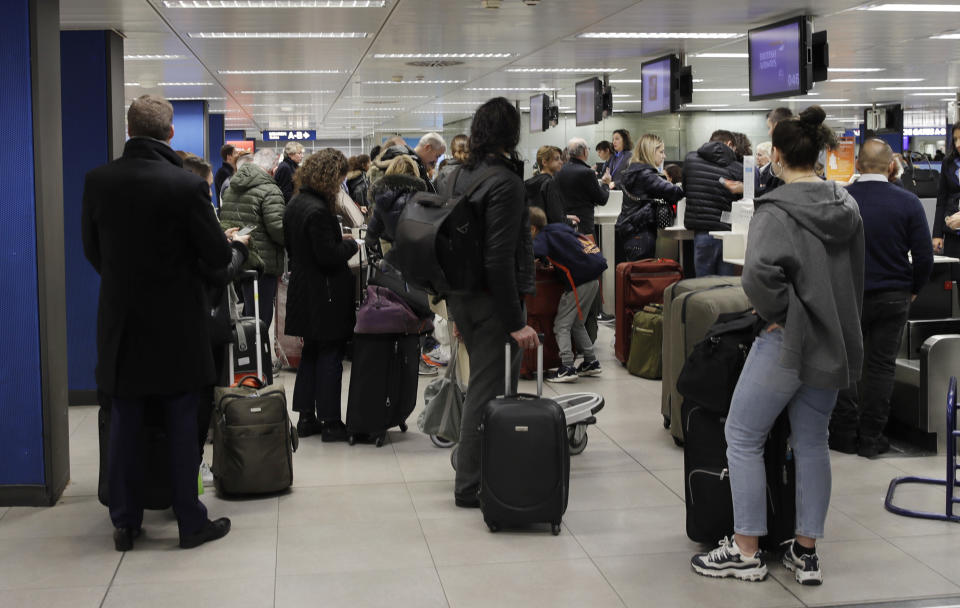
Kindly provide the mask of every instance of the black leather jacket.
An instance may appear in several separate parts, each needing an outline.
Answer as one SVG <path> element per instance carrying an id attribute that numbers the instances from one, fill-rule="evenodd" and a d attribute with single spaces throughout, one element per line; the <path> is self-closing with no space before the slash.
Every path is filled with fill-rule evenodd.
<path id="1" fill-rule="evenodd" d="M 720 221 L 722 212 L 731 210 L 731 203 L 742 196 L 733 194 L 719 181 L 720 177 L 734 181 L 740 181 L 744 178 L 742 164 L 736 160 L 736 153 L 728 146 L 721 142 L 708 142 L 698 150 L 687 155 L 684 163 L 682 184 L 686 193 L 686 207 L 684 222 L 686 228 L 697 231 L 730 230 L 730 225 Z"/>
<path id="2" fill-rule="evenodd" d="M 577 230 L 584 234 L 594 234 L 594 214 L 596 206 L 605 205 L 609 197 L 609 189 L 607 185 L 600 185 L 592 168 L 584 162 L 576 158 L 572 158 L 569 162 L 564 165 L 554 178 L 564 201 L 564 213 L 578 216 L 580 222 Z"/>
<path id="3" fill-rule="evenodd" d="M 485 232 L 484 261 L 487 291 L 492 296 L 497 314 L 508 332 L 518 331 L 527 324 L 521 308 L 522 295 L 535 293 L 535 277 L 533 247 L 530 231 L 529 212 L 525 199 L 525 191 L 522 179 L 523 163 L 492 155 L 485 158 L 475 169 L 466 167 L 457 173 L 453 190 L 456 195 L 464 193 L 473 185 L 473 177 L 492 167 L 497 167 L 496 174 L 489 178 L 475 191 L 471 201 L 485 217 Z"/>

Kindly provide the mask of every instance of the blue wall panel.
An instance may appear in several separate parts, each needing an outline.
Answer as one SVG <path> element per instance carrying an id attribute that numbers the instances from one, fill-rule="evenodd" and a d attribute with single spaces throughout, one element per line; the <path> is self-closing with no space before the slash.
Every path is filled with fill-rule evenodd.
<path id="1" fill-rule="evenodd" d="M 208 150 L 209 158 L 207 159 L 210 163 L 214 174 L 219 170 L 223 163 L 220 153 L 220 149 L 224 145 L 225 123 L 225 115 L 218 113 L 210 113 L 208 121 Z M 219 207 L 218 193 L 214 193 L 214 204 Z"/>
<path id="2" fill-rule="evenodd" d="M 174 113 L 173 121 L 174 125 L 174 137 L 170 144 L 173 149 L 187 151 L 203 158 L 205 157 L 205 118 L 206 101 L 173 101 Z"/>
<path id="3" fill-rule="evenodd" d="M 244 130 L 225 130 L 225 141 L 243 141 L 247 138 Z"/>
<path id="4" fill-rule="evenodd" d="M 96 339 L 96 325 L 100 278 L 83 254 L 81 235 L 82 192 L 86 172 L 109 161 L 108 72 L 109 67 L 106 52 L 106 33 L 102 31 L 62 31 L 61 36 L 61 67 L 62 135 L 66 152 L 63 156 L 64 237 L 66 281 L 68 341 L 68 386 L 71 391 L 95 391 Z"/>
<path id="5" fill-rule="evenodd" d="M 0 146 L 0 161 L 4 174 L 4 183 L 0 191 L 0 294 L 0 317 L 4 325 L 4 335 L 0 342 L 0 479 L 0 485 L 44 483 L 40 354 L 35 200 L 30 37 L 28 5 L 25 0 L 5 4 L 4 18 L 0 22 L 0 57 L 4 58 L 0 76 L 0 111 L 8 139 L 17 145 Z"/>

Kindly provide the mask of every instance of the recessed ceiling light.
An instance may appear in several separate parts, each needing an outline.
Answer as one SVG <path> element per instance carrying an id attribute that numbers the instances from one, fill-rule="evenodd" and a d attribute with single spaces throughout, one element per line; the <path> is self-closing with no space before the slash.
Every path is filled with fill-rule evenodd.
<path id="1" fill-rule="evenodd" d="M 164 6 L 168 8 L 380 8 L 385 6 L 386 0 L 218 0 L 164 0 Z"/>
<path id="2" fill-rule="evenodd" d="M 394 107 L 358 107 L 354 108 L 336 108 L 332 111 L 343 112 L 349 111 L 352 112 L 366 111 L 364 112 L 399 112 L 404 111 L 404 108 Z"/>
<path id="3" fill-rule="evenodd" d="M 225 97 L 164 97 L 168 101 L 203 101 L 201 100 L 214 101 L 225 100 Z"/>
<path id="4" fill-rule="evenodd" d="M 606 72 L 613 73 L 626 71 L 626 68 L 603 68 L 594 67 L 590 68 L 509 68 L 504 71 L 514 73 L 591 73 L 596 72 L 601 73 Z"/>
<path id="5" fill-rule="evenodd" d="M 749 57 L 748 53 L 737 53 L 731 52 L 727 53 L 721 52 L 707 52 L 703 53 L 692 54 L 694 58 L 728 58 L 732 59 L 747 58 Z"/>
<path id="6" fill-rule="evenodd" d="M 550 88 L 544 87 L 491 87 L 489 88 L 465 88 L 464 91 L 483 92 L 549 92 L 557 89 L 557 87 Z"/>
<path id="7" fill-rule="evenodd" d="M 364 32 L 191 32 L 187 34 L 192 38 L 209 39 L 346 39 L 365 38 L 369 35 Z"/>
<path id="8" fill-rule="evenodd" d="M 942 34 L 938 35 L 930 36 L 930 39 L 947 40 L 955 40 L 960 39 L 960 33 L 950 33 L 948 34 Z"/>
<path id="9" fill-rule="evenodd" d="M 141 83 L 139 82 L 126 82 L 125 81 L 124 86 L 128 86 L 133 87 L 141 86 Z"/>
<path id="10" fill-rule="evenodd" d="M 333 90 L 244 90 L 235 92 L 239 94 L 331 94 L 336 92 Z"/>
<path id="11" fill-rule="evenodd" d="M 728 107 L 730 104 L 684 104 L 683 107 L 686 108 L 715 108 Z"/>
<path id="12" fill-rule="evenodd" d="M 131 61 L 150 60 L 177 60 L 187 58 L 183 55 L 169 54 L 140 54 L 138 55 L 125 55 L 122 59 Z"/>
<path id="13" fill-rule="evenodd" d="M 895 82 L 919 82 L 925 80 L 922 78 L 842 78 L 840 79 L 830 79 L 829 82 L 838 83 L 872 83 Z"/>
<path id="14" fill-rule="evenodd" d="M 730 39 L 742 37 L 745 34 L 737 33 L 709 33 L 657 32 L 589 32 L 577 35 L 577 38 L 594 39 Z"/>
<path id="15" fill-rule="evenodd" d="M 824 104 L 817 104 L 824 108 L 833 107 L 870 107 L 874 105 L 873 103 L 826 103 Z"/>
<path id="16" fill-rule="evenodd" d="M 822 102 L 845 102 L 849 101 L 849 98 L 821 98 L 810 100 L 805 99 L 802 97 L 795 98 L 789 98 L 779 99 L 780 102 L 793 103 L 805 102 L 815 104 L 819 104 Z"/>
<path id="17" fill-rule="evenodd" d="M 489 53 L 377 53 L 372 56 L 376 59 L 492 59 L 509 58 L 515 55 L 512 53 L 493 52 Z"/>
<path id="18" fill-rule="evenodd" d="M 870 6 L 858 8 L 857 10 L 872 11 L 905 12 L 960 12 L 960 5 L 955 4 L 951 5 L 947 4 L 908 4 L 888 3 L 886 4 L 877 4 Z"/>
<path id="19" fill-rule="evenodd" d="M 694 93 L 701 92 L 745 92 L 750 90 L 747 88 L 706 88 L 700 89 L 694 88 L 693 91 Z"/>
<path id="20" fill-rule="evenodd" d="M 214 84 L 209 82 L 158 82 L 157 85 L 160 86 L 211 86 Z"/>
<path id="21" fill-rule="evenodd" d="M 421 84 L 461 84 L 467 82 L 464 80 L 409 80 L 398 81 L 388 80 L 386 81 L 365 81 L 361 84 L 368 85 L 395 85 L 412 84 L 416 85 Z"/>
<path id="22" fill-rule="evenodd" d="M 482 105 L 485 101 L 436 101 L 431 104 L 438 105 L 458 105 L 477 106 Z"/>
<path id="23" fill-rule="evenodd" d="M 948 90 L 956 90 L 958 86 L 908 86 L 893 86 L 891 87 L 877 87 L 873 89 L 876 90 L 890 91 L 903 90 L 908 91 L 923 90 L 938 90 L 942 92 Z"/>
<path id="24" fill-rule="evenodd" d="M 349 73 L 348 71 L 331 69 L 321 69 L 317 70 L 218 70 L 218 74 L 229 75 L 270 75 L 274 74 L 281 75 L 289 74 L 293 75 L 302 74 L 334 74 Z"/>
<path id="25" fill-rule="evenodd" d="M 766 112 L 767 110 L 763 108 L 750 107 L 732 108 L 723 108 L 715 107 L 708 109 L 708 111 L 715 112 Z"/>
<path id="26" fill-rule="evenodd" d="M 941 96 L 945 94 L 945 91 L 939 91 L 937 92 L 926 92 L 912 93 L 913 96 Z"/>
<path id="27" fill-rule="evenodd" d="M 839 73 L 867 73 L 880 72 L 885 71 L 885 68 L 828 68 L 828 72 Z"/>
<path id="28" fill-rule="evenodd" d="M 301 103 L 297 104 L 283 103 L 262 103 L 260 104 L 243 104 L 244 107 L 314 107 L 322 107 L 330 104 L 316 103 Z"/>

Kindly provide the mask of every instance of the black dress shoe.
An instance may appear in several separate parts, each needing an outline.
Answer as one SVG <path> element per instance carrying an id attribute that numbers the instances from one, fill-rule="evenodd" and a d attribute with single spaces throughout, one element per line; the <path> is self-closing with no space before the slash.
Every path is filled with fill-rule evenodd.
<path id="1" fill-rule="evenodd" d="M 140 536 L 142 532 L 142 527 L 136 528 L 115 528 L 113 536 L 116 550 L 122 552 L 128 551 L 133 549 L 133 543 L 134 539 Z"/>
<path id="2" fill-rule="evenodd" d="M 301 415 L 297 423 L 296 429 L 299 437 L 307 437 L 319 433 L 321 429 L 320 422 L 314 417 L 309 417 Z"/>
<path id="3" fill-rule="evenodd" d="M 207 542 L 219 539 L 223 537 L 230 531 L 231 523 L 228 518 L 220 518 L 212 521 L 208 520 L 205 526 L 199 531 L 190 535 L 180 537 L 179 546 L 184 549 L 194 548 Z"/>
<path id="4" fill-rule="evenodd" d="M 343 422 L 336 420 L 338 421 L 324 422 L 320 423 L 321 442 L 331 442 L 346 441 L 348 438 L 348 432 Z"/>

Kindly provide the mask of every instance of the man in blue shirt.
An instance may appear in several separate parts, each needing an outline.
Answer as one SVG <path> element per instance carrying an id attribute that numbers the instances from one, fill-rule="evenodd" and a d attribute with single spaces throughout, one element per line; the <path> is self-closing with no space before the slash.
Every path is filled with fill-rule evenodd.
<path id="1" fill-rule="evenodd" d="M 865 239 L 865 277 L 863 307 L 861 320 L 865 359 L 859 389 L 856 384 L 841 392 L 830 422 L 830 448 L 871 458 L 889 449 L 889 441 L 881 434 L 888 420 L 890 398 L 893 387 L 896 355 L 911 303 L 930 276 L 933 264 L 933 254 L 929 228 L 921 201 L 912 193 L 887 181 L 894 155 L 890 147 L 884 140 L 870 139 L 862 145 L 857 163 L 861 177 L 847 189 L 858 204 L 863 220 Z"/>

